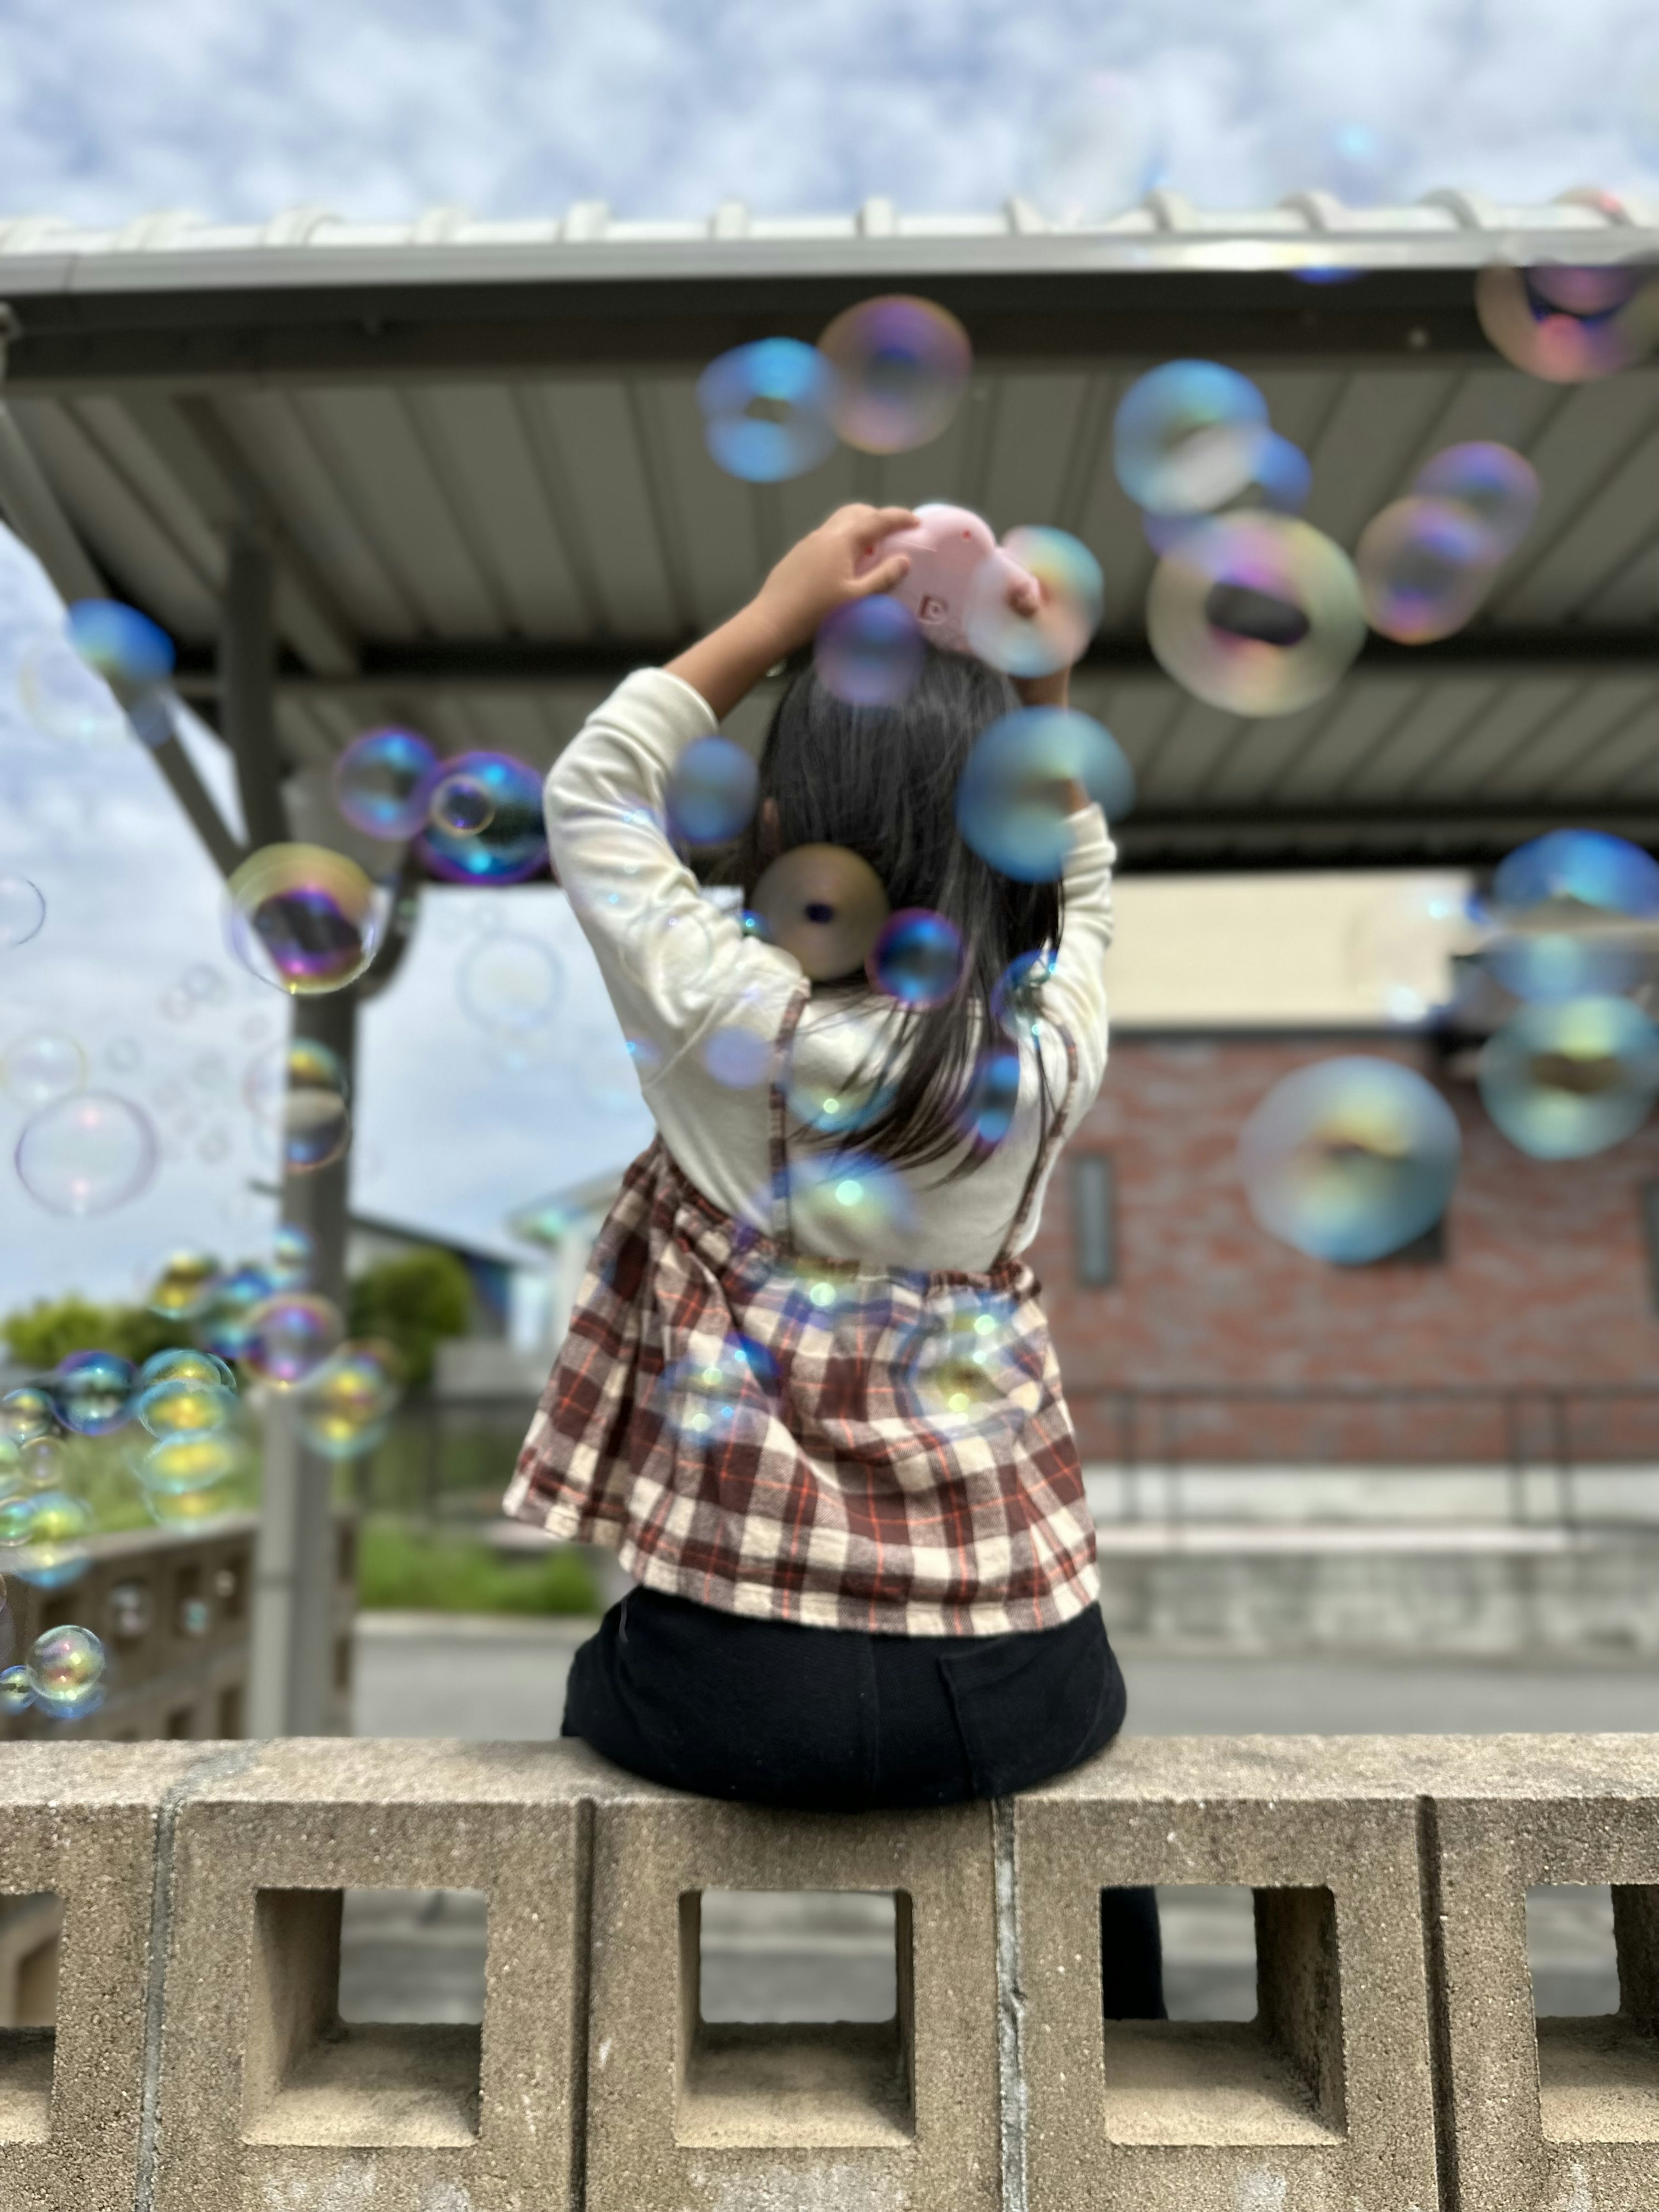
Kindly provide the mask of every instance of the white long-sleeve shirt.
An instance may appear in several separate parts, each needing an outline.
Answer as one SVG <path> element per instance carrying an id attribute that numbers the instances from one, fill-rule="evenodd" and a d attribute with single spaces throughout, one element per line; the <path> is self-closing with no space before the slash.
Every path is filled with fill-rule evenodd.
<path id="1" fill-rule="evenodd" d="M 631 674 L 588 720 L 547 776 L 544 808 L 553 864 L 592 947 L 641 1076 L 642 1093 L 674 1161 L 714 1206 L 763 1231 L 770 1226 L 768 1053 L 802 979 L 799 962 L 708 901 L 661 830 L 669 781 L 682 751 L 717 728 L 710 707 L 694 689 L 665 670 Z M 945 1181 L 951 1162 L 901 1172 L 876 1169 L 825 1183 L 821 1152 L 792 1126 L 792 1236 L 803 1251 L 877 1267 L 981 1271 L 1005 1247 L 1039 1144 L 1040 1094 L 1036 1051 L 1026 1046 L 1016 1117 L 1006 1138 L 974 1172 Z M 1098 806 L 1073 817 L 1061 946 L 1042 994 L 1038 1038 L 1052 1098 L 1065 1097 L 1067 1063 L 1056 1024 L 1070 1032 L 1079 1062 L 1066 1120 L 1072 1129 L 1100 1087 L 1108 1049 L 1103 963 L 1111 933 L 1110 883 L 1115 853 Z M 875 989 L 818 993 L 804 1012 L 784 1074 L 792 1103 L 822 1125 L 848 1119 L 855 1076 L 872 1065 L 871 1043 L 907 1017 Z M 1028 1243 L 1041 1215 L 1040 1188 L 1014 1244 Z"/>

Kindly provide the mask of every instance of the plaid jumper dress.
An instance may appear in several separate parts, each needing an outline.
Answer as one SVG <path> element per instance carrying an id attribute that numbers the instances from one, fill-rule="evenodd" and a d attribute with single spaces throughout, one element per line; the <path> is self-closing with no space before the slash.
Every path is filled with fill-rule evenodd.
<path id="1" fill-rule="evenodd" d="M 1078 1061 L 1067 1036 L 1068 1094 L 1040 1148 L 1000 1254 L 988 1271 L 925 1273 L 805 1257 L 791 1242 L 786 1100 L 780 1075 L 770 1086 L 771 1234 L 761 1234 L 714 1207 L 682 1174 L 659 1137 L 630 1166 L 594 1246 L 568 1332 L 522 1449 L 503 1510 L 559 1537 L 614 1547 L 627 1571 L 650 1589 L 732 1613 L 815 1626 L 909 1636 L 985 1636 L 1059 1626 L 1098 1596 L 1093 1527 L 1085 1500 L 1079 1455 L 1035 1275 L 1010 1250 L 1060 1137 Z M 809 994 L 793 998 L 777 1040 L 781 1062 Z"/>

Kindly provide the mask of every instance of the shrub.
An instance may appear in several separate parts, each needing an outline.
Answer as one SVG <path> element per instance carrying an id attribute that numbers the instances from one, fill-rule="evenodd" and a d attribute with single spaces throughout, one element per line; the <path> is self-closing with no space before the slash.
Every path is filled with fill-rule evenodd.
<path id="1" fill-rule="evenodd" d="M 381 1338 L 393 1345 L 404 1360 L 406 1382 L 415 1387 L 431 1379 L 437 1344 L 444 1338 L 467 1334 L 472 1317 L 472 1286 L 465 1266 L 454 1255 L 436 1248 L 427 1248 L 379 1263 L 351 1283 L 349 1297 L 349 1328 L 353 1338 Z"/>
<path id="2" fill-rule="evenodd" d="M 384 1521 L 369 1521 L 362 1528 L 359 1549 L 359 1602 L 364 1608 L 562 1615 L 597 1613 L 600 1609 L 597 1583 L 589 1561 L 577 1550 L 556 1550 L 527 1558 L 502 1558 L 480 1542 L 432 1535 Z"/>

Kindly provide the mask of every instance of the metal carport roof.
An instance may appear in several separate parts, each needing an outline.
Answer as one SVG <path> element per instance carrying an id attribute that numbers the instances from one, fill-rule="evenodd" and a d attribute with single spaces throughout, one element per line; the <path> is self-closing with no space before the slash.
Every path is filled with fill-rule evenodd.
<path id="1" fill-rule="evenodd" d="M 1132 866 L 1193 866 L 1486 858 L 1533 830 L 1574 819 L 1659 841 L 1659 368 L 1578 387 L 1533 381 L 1493 353 L 1474 316 L 1473 272 L 1487 263 L 1586 262 L 1659 253 L 1659 210 L 1589 194 L 1528 210 L 1447 192 L 1407 209 L 1349 210 L 1317 194 L 1252 214 L 1207 214 L 1165 192 L 1104 228 L 1054 231 L 1018 203 L 990 217 L 908 218 L 884 202 L 823 222 L 757 220 L 732 203 L 703 224 L 618 223 L 589 205 L 549 223 L 476 223 L 443 209 L 406 228 L 350 226 L 310 209 L 242 231 L 162 215 L 102 234 L 33 219 L 0 224 L 0 293 L 18 315 L 6 386 L 22 435 L 114 591 L 150 611 L 182 644 L 183 687 L 212 711 L 228 531 L 265 533 L 278 559 L 279 736 L 291 765 L 320 763 L 368 720 L 406 717 L 449 750 L 489 744 L 549 761 L 620 669 L 665 654 L 738 603 L 789 538 L 842 498 L 960 500 L 994 523 L 1055 522 L 1091 544 L 1108 576 L 1107 619 L 1076 689 L 1135 760 L 1141 800 L 1124 834 Z M 1476 622 L 1455 640 L 1412 650 L 1375 640 L 1333 698 L 1288 718 L 1243 721 L 1188 698 L 1149 659 L 1141 621 L 1152 555 L 1109 466 L 1110 419 L 1126 384 L 1157 360 L 1194 352 L 1235 362 L 1261 383 L 1276 423 L 1315 463 L 1310 519 L 1346 546 L 1433 449 L 1464 437 L 1500 438 L 1531 457 L 1544 484 L 1540 516 Z M 845 452 L 792 483 L 753 487 L 722 476 L 705 454 L 693 390 L 697 370 L 723 347 L 776 331 L 810 337 L 853 300 L 894 289 L 923 291 L 960 314 L 976 345 L 971 394 L 946 435 L 919 453 L 884 459 Z M 0 501 L 15 517 L 27 490 L 0 445 Z M 1296 281 L 1333 265 L 1362 274 L 1339 286 Z"/>

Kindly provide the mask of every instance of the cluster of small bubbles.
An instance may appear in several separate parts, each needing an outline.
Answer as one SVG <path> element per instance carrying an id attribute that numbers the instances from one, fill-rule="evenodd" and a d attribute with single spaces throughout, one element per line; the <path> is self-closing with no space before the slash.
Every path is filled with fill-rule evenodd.
<path id="1" fill-rule="evenodd" d="M 890 707 L 902 703 L 914 688 L 925 659 L 926 644 L 914 615 L 898 599 L 884 594 L 874 594 L 850 601 L 832 611 L 820 626 L 814 643 L 814 666 L 819 682 L 836 697 L 854 706 Z"/>
<path id="2" fill-rule="evenodd" d="M 845 444 L 862 452 L 884 454 L 914 450 L 941 434 L 956 414 L 971 373 L 972 352 L 967 332 L 951 313 L 922 298 L 896 294 L 866 300 L 837 315 L 819 336 L 818 350 L 834 372 L 829 405 L 830 421 Z"/>
<path id="3" fill-rule="evenodd" d="M 740 746 L 723 737 L 712 736 L 695 741 L 680 756 L 669 779 L 666 798 L 667 821 L 673 837 L 689 847 L 706 847 L 729 843 L 741 834 L 754 813 L 758 787 L 758 770 L 753 757 Z"/>
<path id="4" fill-rule="evenodd" d="M 46 901 L 35 884 L 21 875 L 0 872 L 0 951 L 12 951 L 33 939 L 40 932 L 46 919 Z"/>
<path id="5" fill-rule="evenodd" d="M 1070 811 L 1075 784 L 1111 818 L 1119 820 L 1133 807 L 1133 770 L 1115 740 L 1093 719 L 1072 708 L 1040 707 L 1020 709 L 992 723 L 976 739 L 958 783 L 956 801 L 957 823 L 966 842 L 999 872 L 1024 882 L 1057 881 L 1071 849 Z"/>
<path id="6" fill-rule="evenodd" d="M 366 836 L 389 842 L 414 837 L 427 820 L 434 781 L 439 772 L 436 750 L 422 736 L 404 727 L 389 726 L 367 731 L 349 743 L 335 763 L 334 777 L 335 800 L 344 821 Z"/>
<path id="7" fill-rule="evenodd" d="M 1160 111 L 1146 85 L 1131 75 L 1097 70 L 1089 73 L 1048 114 L 1036 135 L 1030 164 L 1030 191 L 1035 204 L 1054 223 L 1068 227 L 1105 222 L 1138 203 L 1158 181 L 1164 163 L 1164 131 Z"/>
<path id="8" fill-rule="evenodd" d="M 1147 604 L 1148 637 L 1159 664 L 1196 698 L 1239 715 L 1258 717 L 1291 714 L 1329 694 L 1364 645 L 1366 619 L 1358 581 L 1350 560 L 1332 541 L 1298 518 L 1243 510 L 1209 520 L 1186 532 L 1155 569 Z"/>
<path id="9" fill-rule="evenodd" d="M 1395 1061 L 1355 1055 L 1332 1059 L 1298 1070 L 1276 1085 L 1248 1120 L 1239 1139 L 1238 1164 L 1252 1212 L 1267 1231 L 1311 1256 L 1346 1266 L 1369 1263 L 1401 1248 L 1428 1231 L 1443 1214 L 1455 1187 L 1462 1152 L 1456 1118 L 1443 1097 L 1421 1075 Z"/>
<path id="10" fill-rule="evenodd" d="M 50 1387 L 55 1409 L 63 1426 L 79 1435 L 95 1437 L 109 1433 L 125 1425 L 130 1416 L 136 1372 L 131 1362 L 108 1351 L 88 1350 L 69 1354 L 62 1360 L 51 1379 Z"/>
<path id="11" fill-rule="evenodd" d="M 1495 349 L 1515 366 L 1545 381 L 1569 384 L 1600 380 L 1632 367 L 1659 346 L 1659 281 L 1648 265 L 1632 262 L 1590 268 L 1543 264 L 1527 269 L 1492 266 L 1481 270 L 1475 281 L 1475 306 L 1482 328 Z"/>
<path id="12" fill-rule="evenodd" d="M 84 1088 L 88 1068 L 85 1054 L 77 1041 L 60 1032 L 38 1032 L 22 1037 L 0 1055 L 0 1085 L 12 1100 L 30 1113 Z"/>
<path id="13" fill-rule="evenodd" d="M 149 1312 L 170 1322 L 190 1322 L 206 1310 L 212 1300 L 220 1275 L 219 1263 L 215 1256 L 196 1249 L 180 1249 L 167 1255 L 155 1273 L 147 1290 L 145 1303 Z"/>
<path id="14" fill-rule="evenodd" d="M 1564 1002 L 1526 1005 L 1487 1040 L 1480 1056 L 1478 1077 L 1482 1099 L 1494 1124 L 1517 1148 L 1540 1160 L 1577 1159 L 1599 1153 L 1633 1134 L 1645 1121 L 1659 1093 L 1659 1033 L 1645 1014 L 1626 999 L 1589 995 Z"/>
<path id="15" fill-rule="evenodd" d="M 516 1038 L 551 1027 L 565 997 L 565 974 L 560 957 L 549 946 L 520 933 L 503 932 L 478 939 L 464 955 L 456 971 L 458 993 L 464 1012 L 482 1028 Z"/>
<path id="16" fill-rule="evenodd" d="M 758 1442 L 768 1419 L 768 1398 L 775 1389 L 775 1375 L 767 1353 L 748 1340 L 736 1336 L 708 1351 L 694 1352 L 672 1364 L 665 1371 L 656 1390 L 657 1410 L 664 1425 L 684 1444 L 694 1449 L 736 1438 Z"/>
<path id="17" fill-rule="evenodd" d="M 1348 935 L 1346 949 L 1348 975 L 1373 1006 L 1391 1020 L 1406 1025 L 1423 1023 L 1451 1002 L 1455 994 L 1455 959 L 1479 951 L 1486 933 L 1473 908 L 1467 885 L 1457 877 L 1413 878 L 1379 892 L 1356 917 Z"/>
<path id="18" fill-rule="evenodd" d="M 836 434 L 830 412 L 836 392 L 835 372 L 818 349 L 799 340 L 774 337 L 738 346 L 711 361 L 698 380 L 697 394 L 708 451 L 719 467 L 744 482 L 774 483 L 798 477 L 823 462 L 836 446 Z"/>
<path id="19" fill-rule="evenodd" d="M 343 1063 L 331 1048 L 313 1040 L 297 1040 L 288 1048 L 264 1054 L 251 1063 L 244 1077 L 243 1096 L 257 1120 L 278 1132 L 284 1169 L 297 1172 L 313 1172 L 331 1165 L 343 1157 L 350 1140 L 351 1128 L 348 1080 Z"/>
<path id="20" fill-rule="evenodd" d="M 1155 515 L 1196 515 L 1211 512 L 1241 495 L 1257 477 L 1262 447 L 1271 434 L 1267 402 L 1255 386 L 1237 372 L 1207 361 L 1182 360 L 1165 364 L 1137 380 L 1119 406 L 1114 426 L 1114 462 L 1119 482 L 1134 503 Z"/>
<path id="21" fill-rule="evenodd" d="M 340 1345 L 345 1333 L 343 1317 L 333 1302 L 314 1292 L 278 1291 L 261 1302 L 247 1316 L 247 1344 L 241 1358 L 246 1369 L 258 1379 L 282 1390 L 291 1389 L 316 1371 Z"/>
<path id="22" fill-rule="evenodd" d="M 348 1340 L 294 1392 L 299 1430 L 304 1441 L 321 1455 L 336 1460 L 356 1456 L 373 1449 L 381 1441 L 402 1391 L 398 1359 L 391 1347 L 374 1340 Z"/>
<path id="23" fill-rule="evenodd" d="M 862 970 L 889 915 L 888 899 L 879 878 L 866 860 L 842 848 L 826 843 L 793 847 L 769 866 L 753 890 L 753 908 L 763 919 L 769 941 L 793 957 L 807 976 L 816 981 L 836 980 Z"/>
<path id="24" fill-rule="evenodd" d="M 854 1151 L 803 1154 L 790 1160 L 788 1196 L 793 1229 L 799 1240 L 825 1251 L 860 1252 L 880 1248 L 884 1240 L 907 1234 L 914 1225 L 914 1203 L 902 1177 L 876 1157 Z"/>
<path id="25" fill-rule="evenodd" d="M 960 931 L 948 917 L 930 909 L 908 908 L 891 914 L 867 957 L 866 971 L 873 986 L 900 1005 L 913 1011 L 929 1010 L 946 1004 L 956 994 L 963 976 L 963 951 Z"/>
<path id="26" fill-rule="evenodd" d="M 985 1047 L 976 1057 L 973 1075 L 957 1114 L 957 1126 L 976 1154 L 988 1153 L 1007 1137 L 1018 1109 L 1022 1077 L 1022 1061 L 1018 1046 L 1005 1042 Z"/>
<path id="27" fill-rule="evenodd" d="M 303 1290 L 309 1286 L 316 1262 L 316 1240 L 309 1230 L 298 1224 L 279 1224 L 272 1236 L 269 1271 L 275 1288 L 280 1291 Z"/>
<path id="28" fill-rule="evenodd" d="M 342 989 L 366 971 L 378 948 L 382 927 L 381 905 L 373 884 L 360 866 L 345 855 L 313 844 L 284 843 L 264 847 L 243 861 L 227 884 L 230 944 L 237 957 L 254 976 L 293 995 L 309 996 Z"/>
<path id="29" fill-rule="evenodd" d="M 896 1380 L 901 1403 L 912 1414 L 949 1432 L 977 1430 L 987 1422 L 1005 1423 L 1010 1417 L 1010 1383 L 1020 1380 L 1012 1354 L 1016 1347 L 1015 1301 L 1006 1294 L 954 1294 L 941 1306 L 926 1312 L 904 1340 L 896 1364 Z"/>
<path id="30" fill-rule="evenodd" d="M 434 830 L 458 837 L 473 836 L 487 828 L 495 817 L 495 802 L 485 783 L 477 776 L 463 773 L 453 773 L 442 775 L 434 787 L 428 811 L 428 819 Z"/>
<path id="31" fill-rule="evenodd" d="M 14 1157 L 17 1178 L 35 1202 L 49 1212 L 74 1218 L 101 1214 L 131 1200 L 149 1185 L 159 1160 L 159 1148 L 154 1127 L 138 1106 L 112 1093 L 78 1092 L 59 1098 L 32 1116 L 20 1133 Z"/>
<path id="32" fill-rule="evenodd" d="M 424 814 L 416 848 L 428 872 L 444 881 L 484 887 L 522 882 L 538 873 L 547 864 L 547 845 L 542 807 L 542 780 L 534 769 L 510 755 L 473 750 L 445 762 L 444 777 L 477 787 L 489 801 L 489 817 L 475 828 L 459 830 Z"/>
<path id="33" fill-rule="evenodd" d="M 43 734 L 54 741 L 86 745 L 120 744 L 125 737 L 126 718 L 107 684 L 76 653 L 64 630 L 41 633 L 23 649 L 17 664 L 17 691 L 27 716 Z"/>
<path id="34" fill-rule="evenodd" d="M 1006 568 L 1000 562 L 984 562 L 970 582 L 964 621 L 967 642 L 979 659 L 1018 678 L 1034 678 L 1057 672 L 1079 660 L 1099 623 L 1103 608 L 1103 579 L 1098 561 L 1082 542 L 1061 529 L 1024 526 L 1009 532 L 1002 542 L 1002 552 L 1036 582 L 1042 602 L 1034 612 L 1021 612 L 1011 600 Z"/>

